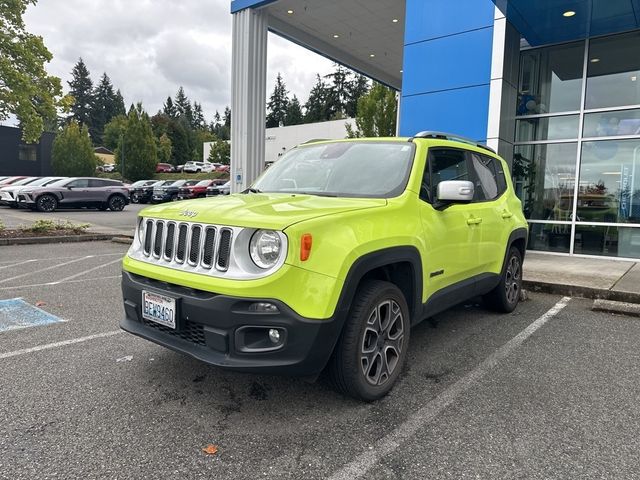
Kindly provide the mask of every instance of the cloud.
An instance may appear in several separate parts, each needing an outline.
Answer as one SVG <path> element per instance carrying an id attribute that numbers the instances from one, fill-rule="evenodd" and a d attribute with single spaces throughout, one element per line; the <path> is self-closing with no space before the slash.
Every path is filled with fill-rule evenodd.
<path id="1" fill-rule="evenodd" d="M 111 0 L 39 0 L 38 4 L 28 9 L 25 19 L 29 31 L 42 36 L 54 57 L 47 70 L 62 79 L 65 89 L 74 65 L 81 56 L 90 70 L 94 82 L 98 81 L 102 72 L 107 72 L 116 88 L 121 90 L 127 104 L 141 101 L 149 112 L 156 113 L 168 96 L 174 96 L 179 86 L 183 86 L 188 98 L 202 103 L 206 117 L 211 120 L 216 110 L 222 111 L 230 102 L 231 36 L 232 17 L 229 12 L 230 0 Z M 269 34 L 267 93 L 272 90 L 277 73 L 281 72 L 289 90 L 304 103 L 318 73 L 323 75 L 332 70 L 332 63 L 324 58 L 275 35 Z"/>

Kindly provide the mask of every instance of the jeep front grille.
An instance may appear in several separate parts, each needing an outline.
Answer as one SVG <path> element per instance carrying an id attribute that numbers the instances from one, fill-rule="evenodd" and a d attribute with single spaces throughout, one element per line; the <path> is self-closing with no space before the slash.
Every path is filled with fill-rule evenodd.
<path id="1" fill-rule="evenodd" d="M 175 262 L 184 266 L 200 269 L 210 270 L 214 268 L 221 272 L 226 271 L 229 266 L 233 240 L 233 230 L 228 227 L 213 226 L 182 222 L 147 219 L 144 223 L 143 256 L 157 264 L 169 266 Z"/>

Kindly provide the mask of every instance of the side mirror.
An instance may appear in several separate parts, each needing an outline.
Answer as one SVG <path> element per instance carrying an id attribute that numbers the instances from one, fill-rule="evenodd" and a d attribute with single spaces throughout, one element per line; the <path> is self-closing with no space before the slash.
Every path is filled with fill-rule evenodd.
<path id="1" fill-rule="evenodd" d="M 68 189 L 66 190 L 72 190 L 72 188 L 74 187 L 70 186 L 65 187 Z"/>
<path id="2" fill-rule="evenodd" d="M 454 180 L 452 181 L 443 181 L 438 184 L 437 191 L 437 200 L 433 207 L 440 211 L 454 203 L 467 203 L 472 201 L 474 196 L 474 184 L 469 181 L 462 181 Z"/>

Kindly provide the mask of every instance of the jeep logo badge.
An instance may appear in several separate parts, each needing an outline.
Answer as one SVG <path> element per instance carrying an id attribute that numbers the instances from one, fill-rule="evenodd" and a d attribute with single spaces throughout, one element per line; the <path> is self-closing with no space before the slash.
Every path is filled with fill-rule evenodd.
<path id="1" fill-rule="evenodd" d="M 180 217 L 181 216 L 192 218 L 196 216 L 197 216 L 198 212 L 187 210 L 185 210 L 179 213 Z"/>

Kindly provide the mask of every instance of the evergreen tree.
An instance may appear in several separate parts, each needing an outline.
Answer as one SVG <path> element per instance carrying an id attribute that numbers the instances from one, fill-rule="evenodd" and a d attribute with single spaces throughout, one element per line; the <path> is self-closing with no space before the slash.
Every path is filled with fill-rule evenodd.
<path id="1" fill-rule="evenodd" d="M 347 85 L 347 99 L 345 107 L 345 113 L 348 117 L 355 118 L 357 114 L 357 108 L 358 100 L 369 92 L 369 81 L 365 76 L 356 73 Z"/>
<path id="2" fill-rule="evenodd" d="M 105 125 L 114 117 L 118 115 L 119 101 L 109 78 L 106 73 L 103 73 L 100 82 L 96 87 L 93 93 L 93 101 L 91 109 L 91 123 L 89 131 L 94 144 L 98 146 L 103 144 L 103 137 Z"/>
<path id="3" fill-rule="evenodd" d="M 152 126 L 153 131 L 155 136 L 159 138 L 164 134 L 168 134 L 169 129 L 169 125 L 173 120 L 170 116 L 160 111 L 150 119 Z"/>
<path id="4" fill-rule="evenodd" d="M 209 154 L 208 161 L 214 163 L 219 163 L 229 165 L 230 163 L 231 146 L 229 141 L 226 141 L 221 139 L 217 139 L 213 144 Z"/>
<path id="5" fill-rule="evenodd" d="M 177 93 L 173 103 L 175 107 L 177 117 L 183 117 L 187 122 L 190 128 L 193 128 L 194 123 L 193 110 L 191 103 L 186 95 L 182 86 L 180 86 Z"/>
<path id="6" fill-rule="evenodd" d="M 285 125 L 287 110 L 289 102 L 288 95 L 285 84 L 280 73 L 278 73 L 275 86 L 273 92 L 267 105 L 268 112 L 266 116 L 266 127 L 269 128 L 277 127 L 281 125 Z"/>
<path id="7" fill-rule="evenodd" d="M 294 95 L 288 105 L 286 114 L 285 125 L 297 125 L 303 123 L 303 115 L 301 105 L 297 97 Z"/>
<path id="8" fill-rule="evenodd" d="M 312 123 L 324 121 L 329 119 L 327 103 L 328 92 L 325 82 L 321 79 L 320 75 L 317 75 L 316 83 L 312 88 L 310 92 L 309 97 L 305 105 L 305 123 Z"/>
<path id="9" fill-rule="evenodd" d="M 354 131 L 349 124 L 347 128 L 349 138 L 358 137 L 379 137 L 396 136 L 396 130 L 397 100 L 395 91 L 376 82 L 367 95 L 362 96 L 358 102 L 356 121 L 356 130 Z"/>
<path id="10" fill-rule="evenodd" d="M 68 82 L 70 89 L 70 95 L 74 98 L 74 103 L 71 108 L 71 118 L 76 121 L 81 125 L 86 125 L 91 128 L 91 109 L 93 101 L 93 86 L 88 70 L 81 57 L 78 62 L 74 67 L 72 71 L 72 80 Z"/>
<path id="11" fill-rule="evenodd" d="M 163 133 L 157 140 L 158 163 L 170 163 L 172 154 L 172 146 L 171 141 L 167 134 Z"/>
<path id="12" fill-rule="evenodd" d="M 149 118 L 142 108 L 142 104 L 138 103 L 135 107 L 131 108 L 127 117 L 126 129 L 121 142 L 116 151 L 116 162 L 123 173 L 123 177 L 131 181 L 135 181 L 152 177 L 155 172 L 157 161 L 157 149 L 155 137 L 154 137 Z"/>
<path id="13" fill-rule="evenodd" d="M 97 158 L 94 153 L 87 125 L 80 126 L 75 120 L 71 120 L 56 137 L 53 144 L 52 157 L 52 167 L 55 175 L 64 176 L 93 176 L 97 163 Z"/>
<path id="14" fill-rule="evenodd" d="M 116 93 L 115 102 L 115 115 L 126 115 L 126 110 L 123 96 L 122 95 L 120 90 L 118 89 Z"/>
<path id="15" fill-rule="evenodd" d="M 345 115 L 348 98 L 349 78 L 349 71 L 340 65 L 335 65 L 335 70 L 324 77 L 330 81 L 330 85 L 327 89 L 326 99 L 327 119 L 331 119 L 341 117 Z"/>
<path id="16" fill-rule="evenodd" d="M 127 115 L 119 115 L 112 118 L 110 122 L 106 126 L 105 124 L 103 139 L 103 145 L 107 148 L 113 151 L 117 148 L 126 129 L 127 121 Z"/>
<path id="17" fill-rule="evenodd" d="M 178 117 L 177 116 L 177 112 L 175 106 L 171 97 L 169 96 L 166 101 L 163 107 L 163 110 L 164 114 L 172 118 Z"/>
<path id="18" fill-rule="evenodd" d="M 231 117 L 232 113 L 230 107 L 226 106 L 225 109 L 223 117 L 224 125 L 226 127 L 229 129 L 231 128 Z"/>
<path id="19" fill-rule="evenodd" d="M 189 139 L 189 135 L 184 125 L 184 122 L 172 119 L 172 120 L 168 125 L 168 129 L 167 134 L 171 140 L 172 148 L 171 164 L 175 165 L 182 165 L 191 160 L 192 153 Z"/>
<path id="20" fill-rule="evenodd" d="M 193 107 L 193 128 L 200 130 L 206 128 L 206 121 L 204 117 L 202 106 L 199 102 L 194 102 Z"/>

